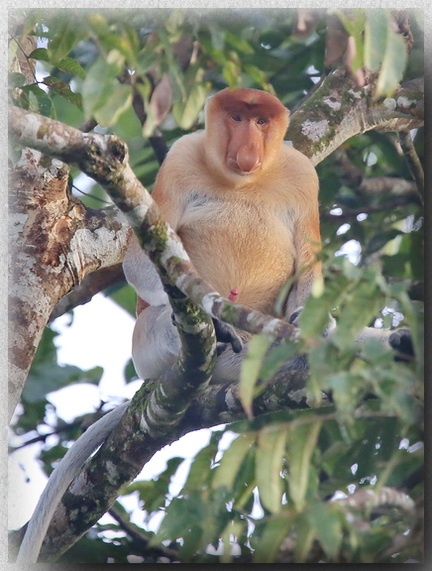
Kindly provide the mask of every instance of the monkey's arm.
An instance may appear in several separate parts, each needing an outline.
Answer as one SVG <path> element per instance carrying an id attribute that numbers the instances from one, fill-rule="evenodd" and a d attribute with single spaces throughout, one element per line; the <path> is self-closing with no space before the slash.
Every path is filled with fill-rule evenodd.
<path id="1" fill-rule="evenodd" d="M 89 457 L 107 438 L 112 431 L 118 424 L 130 404 L 124 403 L 108 413 L 87 429 L 69 450 L 52 473 L 29 522 L 17 558 L 17 563 L 36 563 L 46 533 L 53 515 L 63 495 L 71 482 L 79 472 L 84 463 Z"/>
<path id="2" fill-rule="evenodd" d="M 314 281 L 322 276 L 322 270 L 321 263 L 316 259 L 321 247 L 321 242 L 318 195 L 319 189 L 319 183 L 316 171 L 309 159 L 304 155 L 289 145 L 284 145 L 283 150 L 284 164 L 283 168 L 286 187 L 288 209 L 285 223 L 292 233 L 294 252 L 294 273 L 297 279 L 288 296 L 284 315 L 289 319 L 293 312 L 299 310 L 311 293 Z"/>
<path id="3" fill-rule="evenodd" d="M 132 233 L 123 263 L 123 268 L 126 279 L 135 290 L 140 298 L 150 305 L 155 306 L 167 305 L 169 301 L 155 266 L 141 247 L 136 236 Z M 172 180 L 170 173 L 172 160 L 172 148 L 160 169 L 156 180 L 152 196 L 158 206 L 162 218 L 176 231 L 186 202 L 186 195 L 180 191 L 177 180 Z"/>
<path id="4" fill-rule="evenodd" d="M 126 254 L 123 261 L 123 268 L 126 279 L 130 285 L 134 288 L 139 297 L 150 305 L 155 306 L 159 306 L 168 304 L 168 298 L 156 269 L 154 265 L 142 249 L 135 235 L 132 235 Z"/>
<path id="5" fill-rule="evenodd" d="M 299 218 L 295 224 L 294 229 L 294 245 L 296 254 L 295 263 L 295 271 L 298 275 L 297 282 L 293 285 L 288 298 L 286 308 L 286 317 L 289 319 L 293 313 L 298 311 L 303 305 L 311 293 L 314 281 L 322 278 L 322 268 L 321 263 L 317 261 L 317 257 L 320 247 L 319 218 L 318 213 L 314 208 L 311 208 Z"/>

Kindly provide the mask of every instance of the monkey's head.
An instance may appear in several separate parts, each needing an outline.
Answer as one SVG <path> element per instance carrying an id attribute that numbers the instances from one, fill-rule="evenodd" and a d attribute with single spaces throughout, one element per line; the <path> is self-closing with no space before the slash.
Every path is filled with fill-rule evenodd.
<path id="1" fill-rule="evenodd" d="M 258 176 L 269 168 L 280 150 L 289 122 L 289 113 L 277 97 L 263 91 L 244 88 L 227 88 L 208 98 L 206 106 L 206 154 L 210 164 L 224 174 L 226 178 L 235 179 L 242 177 L 255 180 Z"/>

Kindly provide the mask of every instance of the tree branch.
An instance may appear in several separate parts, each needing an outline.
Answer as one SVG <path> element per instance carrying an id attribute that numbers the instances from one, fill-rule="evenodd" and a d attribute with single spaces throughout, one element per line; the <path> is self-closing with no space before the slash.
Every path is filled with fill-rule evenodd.
<path id="1" fill-rule="evenodd" d="M 364 86 L 360 88 L 356 86 L 353 78 L 345 71 L 339 69 L 327 76 L 322 83 L 292 116 L 286 137 L 287 140 L 292 140 L 296 148 L 310 158 L 312 163 L 316 165 L 329 155 L 348 139 L 369 130 L 392 131 L 402 131 L 417 128 L 424 124 L 424 95 L 421 85 L 411 83 L 399 88 L 393 96 L 382 101 L 373 100 L 370 96 L 373 92 L 374 78 L 370 77 Z"/>
<path id="2" fill-rule="evenodd" d="M 418 193 L 422 204 L 424 203 L 424 172 L 409 132 L 401 131 L 399 134 L 399 140 L 409 168 L 415 182 Z"/>
<path id="3" fill-rule="evenodd" d="M 59 301 L 88 274 L 97 269 L 110 266 L 122 260 L 127 241 L 127 228 L 122 217 L 116 208 L 99 211 L 86 209 L 80 202 L 69 196 L 69 168 L 57 160 L 51 160 L 37 151 L 26 148 L 17 164 L 11 168 L 9 206 L 11 263 L 9 269 L 9 411 L 10 418 L 17 404 L 42 333 L 52 311 Z"/>
<path id="4" fill-rule="evenodd" d="M 368 195 L 377 195 L 383 193 L 390 193 L 394 196 L 407 196 L 412 197 L 417 195 L 417 190 L 415 182 L 401 178 L 388 176 L 374 177 L 364 177 L 362 171 L 354 165 L 348 156 L 345 149 L 339 148 L 333 153 L 334 163 L 341 178 L 349 187 Z"/>
<path id="5" fill-rule="evenodd" d="M 68 294 L 62 298 L 51 313 L 49 321 L 53 320 L 76 307 L 90 302 L 94 295 L 102 291 L 108 287 L 117 283 L 124 279 L 124 275 L 121 262 L 113 266 L 96 271 L 85 277 L 83 281 L 78 285 Z"/>

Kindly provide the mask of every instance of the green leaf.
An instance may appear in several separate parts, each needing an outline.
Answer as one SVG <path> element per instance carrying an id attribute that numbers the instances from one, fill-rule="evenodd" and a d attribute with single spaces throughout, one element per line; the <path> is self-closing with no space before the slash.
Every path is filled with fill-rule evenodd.
<path id="1" fill-rule="evenodd" d="M 220 464 L 216 469 L 213 479 L 212 486 L 214 488 L 221 486 L 225 486 L 228 490 L 232 489 L 234 482 L 239 470 L 243 463 L 245 458 L 255 441 L 256 437 L 255 433 L 245 433 L 239 435 L 230 445 L 226 451 L 223 454 Z"/>
<path id="2" fill-rule="evenodd" d="M 239 396 L 243 407 L 249 418 L 252 418 L 252 404 L 256 385 L 264 357 L 272 341 L 270 337 L 265 335 L 256 335 L 250 340 L 248 347 L 248 351 L 242 363 L 240 377 Z"/>
<path id="3" fill-rule="evenodd" d="M 239 79 L 241 75 L 241 71 L 239 65 L 231 60 L 227 60 L 223 66 L 223 74 L 226 81 L 229 87 L 236 87 L 239 83 Z"/>
<path id="4" fill-rule="evenodd" d="M 78 40 L 77 30 L 81 29 L 76 24 L 75 18 L 65 18 L 57 20 L 60 24 L 55 30 L 55 34 L 50 41 L 48 45 L 49 62 L 53 63 L 58 62 L 67 56 Z"/>
<path id="5" fill-rule="evenodd" d="M 59 69 L 70 73 L 84 79 L 86 75 L 85 71 L 79 62 L 75 59 L 67 56 L 59 60 L 56 54 L 51 53 L 48 49 L 44 48 L 37 48 L 31 52 L 31 54 L 27 57 L 40 61 L 44 61 L 50 63 Z"/>
<path id="6" fill-rule="evenodd" d="M 305 305 L 300 315 L 299 321 L 300 329 L 302 337 L 306 339 L 321 336 L 329 321 L 329 314 L 331 309 L 337 306 L 337 300 L 341 294 L 335 289 L 331 290 L 329 286 L 321 298 L 318 298 L 311 296 L 306 300 Z"/>
<path id="7" fill-rule="evenodd" d="M 310 484 L 311 470 L 310 464 L 313 452 L 316 449 L 318 437 L 321 429 L 322 422 L 320 420 L 302 425 L 297 425 L 293 424 L 289 431 L 289 469 L 288 478 L 290 496 L 298 512 L 302 511 L 306 504 L 306 496 Z"/>
<path id="8" fill-rule="evenodd" d="M 52 101 L 50 95 L 48 94 L 37 85 L 31 84 L 21 87 L 22 92 L 26 98 L 28 97 L 29 106 L 29 110 L 39 113 L 45 116 L 52 116 L 53 106 Z"/>
<path id="9" fill-rule="evenodd" d="M 421 380 L 423 378 L 424 358 L 424 307 L 422 303 L 417 301 L 412 301 L 406 293 L 401 298 L 402 310 L 406 316 L 407 320 L 410 324 L 410 328 L 414 350 L 416 357 L 416 362 L 417 372 Z"/>
<path id="10" fill-rule="evenodd" d="M 11 72 L 13 73 L 9 73 L 9 86 L 13 88 L 16 87 L 21 87 L 26 85 L 27 81 L 26 77 L 22 74 L 17 72 Z"/>
<path id="11" fill-rule="evenodd" d="M 55 77 L 51 76 L 48 76 L 43 79 L 42 83 L 48 86 L 52 92 L 63 97 L 70 102 L 75 105 L 80 109 L 82 109 L 82 101 L 81 94 L 72 92 L 69 85 Z"/>
<path id="12" fill-rule="evenodd" d="M 261 502 L 264 507 L 273 513 L 279 512 L 282 508 L 281 502 L 283 489 L 281 476 L 282 464 L 285 454 L 285 446 L 287 438 L 287 432 L 285 428 L 279 429 L 272 425 L 271 427 L 262 429 L 259 433 L 256 455 L 256 478 Z"/>
<path id="13" fill-rule="evenodd" d="M 376 97 L 388 97 L 393 94 L 403 76 L 406 66 L 408 57 L 406 44 L 403 35 L 398 33 L 388 24 L 386 38 L 386 48 L 380 73 L 377 81 L 376 92 Z"/>
<path id="14" fill-rule="evenodd" d="M 33 50 L 28 57 L 34 59 L 41 61 L 50 62 L 49 53 L 47 49 L 45 48 L 38 48 L 34 50 Z"/>
<path id="15" fill-rule="evenodd" d="M 269 521 L 265 527 L 263 532 L 256 545 L 253 562 L 255 563 L 274 563 L 282 543 L 287 537 L 293 522 L 293 516 L 283 514 L 283 517 L 274 518 Z"/>
<path id="16" fill-rule="evenodd" d="M 207 487 L 207 483 L 209 478 L 213 459 L 217 451 L 217 443 L 211 443 L 199 451 L 196 455 L 191 464 L 188 476 L 185 484 L 183 490 L 189 492 L 194 490 L 199 491 L 204 487 Z"/>
<path id="17" fill-rule="evenodd" d="M 87 21 L 91 31 L 97 36 L 100 37 L 108 36 L 110 33 L 109 25 L 106 18 L 99 12 L 92 12 L 87 15 Z"/>
<path id="18" fill-rule="evenodd" d="M 251 64 L 247 64 L 243 66 L 245 71 L 258 85 L 267 90 L 271 89 L 267 79 L 267 73 L 256 66 Z"/>
<path id="19" fill-rule="evenodd" d="M 132 103 L 132 91 L 129 85 L 119 85 L 112 91 L 110 95 L 101 107 L 95 111 L 94 116 L 97 121 L 100 125 L 107 126 L 114 125 L 122 114 L 125 113 Z"/>
<path id="20" fill-rule="evenodd" d="M 57 63 L 57 67 L 62 70 L 73 74 L 74 75 L 83 79 L 86 77 L 86 72 L 78 61 L 70 57 L 66 57 Z"/>
<path id="21" fill-rule="evenodd" d="M 269 380 L 274 376 L 281 366 L 298 353 L 299 349 L 298 345 L 296 343 L 288 341 L 284 341 L 280 345 L 273 347 L 265 354 L 260 371 L 260 379 L 265 382 Z"/>
<path id="22" fill-rule="evenodd" d="M 233 544 L 233 538 L 237 541 L 244 529 L 245 525 L 243 522 L 230 521 L 221 534 L 221 539 L 223 546 L 223 552 L 220 558 L 220 563 L 233 563 L 233 557 L 230 552 Z"/>
<path id="23" fill-rule="evenodd" d="M 225 44 L 225 38 L 226 32 L 222 29 L 216 24 L 215 26 L 211 26 L 209 32 L 210 30 L 211 39 L 214 49 L 220 52 L 223 52 Z"/>
<path id="24" fill-rule="evenodd" d="M 126 382 L 127 383 L 128 383 L 139 378 L 137 373 L 132 359 L 130 359 L 127 363 L 124 368 L 124 378 Z"/>
<path id="25" fill-rule="evenodd" d="M 109 62 L 101 58 L 91 66 L 83 83 L 82 92 L 85 116 L 88 117 L 94 116 L 95 112 L 102 108 L 110 99 L 115 91 L 120 85 L 116 77 L 120 72 L 122 67 L 122 62 L 121 58 L 114 58 Z M 122 86 L 124 89 L 128 86 Z"/>
<path id="26" fill-rule="evenodd" d="M 338 555 L 343 537 L 342 530 L 342 524 L 341 515 L 334 506 L 328 503 L 320 503 L 311 504 L 308 509 L 306 516 L 311 530 L 320 543 L 322 547 L 332 560 L 337 560 Z"/>
<path id="27" fill-rule="evenodd" d="M 254 50 L 250 44 L 243 38 L 237 33 L 235 34 L 227 31 L 225 35 L 226 41 L 233 46 L 236 50 L 245 54 L 253 54 Z"/>
<path id="28" fill-rule="evenodd" d="M 185 499 L 181 498 L 174 498 L 167 508 L 166 515 L 153 539 L 151 540 L 150 544 L 155 545 L 165 540 L 172 540 L 178 538 L 187 538 L 194 542 L 198 541 L 201 535 L 203 522 L 205 521 L 205 505 L 199 493 L 194 492 Z"/>
<path id="29" fill-rule="evenodd" d="M 136 293 L 130 285 L 126 284 L 124 286 L 121 281 L 119 288 L 117 283 L 116 286 L 108 288 L 105 292 L 108 297 L 114 301 L 121 307 L 125 310 L 135 319 L 136 317 Z"/>
<path id="30" fill-rule="evenodd" d="M 366 11 L 365 34 L 364 49 L 365 47 L 364 60 L 365 66 L 372 71 L 377 71 L 382 64 L 384 53 L 385 55 L 388 28 L 390 24 L 389 14 L 387 10 L 376 9 Z"/>
<path id="31" fill-rule="evenodd" d="M 312 543 L 314 538 L 314 534 L 309 521 L 305 514 L 300 514 L 295 521 L 295 525 L 297 537 L 297 540 L 295 544 L 294 558 L 297 563 L 302 563 L 306 562 L 308 554 L 311 548 Z"/>
<path id="32" fill-rule="evenodd" d="M 84 371 L 77 367 L 72 365 L 60 366 L 53 366 L 48 363 L 40 363 L 31 370 L 22 394 L 24 400 L 28 402 L 37 402 L 43 399 L 48 393 L 77 382 L 84 383 L 98 384 L 103 374 L 103 368 L 97 367 Z"/>
<path id="33" fill-rule="evenodd" d="M 355 40 L 355 52 L 353 60 L 351 64 L 352 69 L 354 72 L 360 69 L 363 64 L 363 55 L 364 51 L 363 34 L 365 23 L 365 9 L 360 9 L 352 10 L 348 13 L 338 9 L 337 12 L 346 30 Z"/>
<path id="34" fill-rule="evenodd" d="M 198 116 L 199 112 L 203 109 L 208 91 L 208 85 L 198 84 L 193 86 L 186 102 L 178 102 L 174 104 L 172 110 L 173 116 L 179 126 L 183 129 L 188 130 L 193 126 Z"/>
<path id="35" fill-rule="evenodd" d="M 347 298 L 339 316 L 337 328 L 332 336 L 332 341 L 339 349 L 344 350 L 349 349 L 352 345 L 359 331 L 365 326 L 369 325 L 370 321 L 377 315 L 385 300 L 384 296 L 381 292 L 372 275 L 369 279 L 365 279 L 355 285 Z"/>
<path id="36" fill-rule="evenodd" d="M 172 478 L 181 463 L 185 461 L 183 457 L 174 457 L 167 460 L 167 468 L 158 475 L 156 480 L 144 481 L 146 480 L 138 480 L 127 486 L 122 489 L 122 495 L 127 495 L 137 491 L 147 513 L 148 520 L 151 516 L 151 514 L 164 508 Z"/>

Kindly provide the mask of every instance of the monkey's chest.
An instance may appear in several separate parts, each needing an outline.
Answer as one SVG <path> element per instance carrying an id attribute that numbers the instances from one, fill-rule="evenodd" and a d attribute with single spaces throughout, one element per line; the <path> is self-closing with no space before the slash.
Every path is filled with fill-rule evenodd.
<path id="1" fill-rule="evenodd" d="M 269 210 L 243 202 L 227 204 L 219 200 L 203 202 L 187 209 L 180 225 L 178 232 L 192 261 L 200 275 L 224 296 L 228 296 L 231 289 L 236 288 L 239 292 L 238 302 L 263 310 L 270 310 L 278 291 L 286 280 L 293 274 L 295 256 L 292 230 L 280 217 L 274 209 Z"/>

